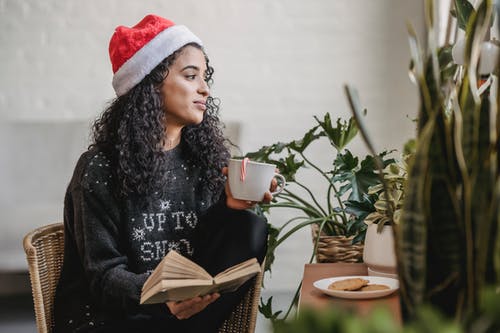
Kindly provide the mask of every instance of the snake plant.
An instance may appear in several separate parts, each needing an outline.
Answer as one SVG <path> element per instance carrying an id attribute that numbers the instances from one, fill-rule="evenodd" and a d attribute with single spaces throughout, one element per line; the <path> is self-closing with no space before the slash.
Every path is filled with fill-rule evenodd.
<path id="1" fill-rule="evenodd" d="M 406 319 L 415 319 L 419 308 L 425 304 L 431 304 L 472 331 L 468 324 L 481 315 L 482 290 L 491 285 L 500 298 L 500 175 L 499 171 L 500 126 L 498 84 L 497 71 L 483 78 L 478 73 L 481 44 L 489 33 L 494 7 L 491 0 L 480 1 L 476 11 L 467 0 L 456 0 L 453 14 L 466 33 L 465 62 L 461 67 L 454 64 L 451 55 L 452 45 L 438 46 L 436 42 L 437 24 L 434 20 L 434 1 L 426 0 L 426 23 L 428 36 L 425 48 L 421 47 L 413 29 L 409 26 L 409 38 L 412 57 L 411 78 L 417 85 L 420 98 L 416 146 L 405 189 L 405 198 L 399 224 L 395 229 L 403 314 Z M 347 89 L 355 115 L 360 112 L 351 89 Z"/>
<path id="2" fill-rule="evenodd" d="M 437 23 L 434 19 L 434 0 L 425 0 L 427 40 L 424 47 L 420 46 L 413 28 L 409 25 L 409 39 L 412 58 L 410 73 L 411 78 L 418 88 L 420 102 L 415 153 L 409 166 L 404 199 L 399 224 L 394 228 L 403 313 L 405 320 L 415 320 L 418 316 L 418 309 L 427 304 L 431 304 L 445 314 L 463 325 L 467 331 L 476 332 L 483 331 L 472 323 L 481 316 L 480 304 L 484 302 L 483 289 L 493 287 L 493 294 L 500 298 L 500 124 L 498 85 L 498 58 L 496 71 L 486 76 L 479 75 L 481 45 L 489 33 L 494 12 L 493 0 L 481 0 L 476 10 L 467 0 L 455 0 L 453 12 L 459 27 L 465 29 L 466 40 L 464 65 L 458 66 L 452 60 L 452 45 L 437 46 Z M 354 115 L 358 117 L 361 109 L 354 89 L 345 87 Z M 389 200 L 383 208 L 394 211 L 399 208 L 395 200 Z M 374 147 L 360 122 L 360 131 L 369 147 Z M 390 190 L 390 183 L 382 182 L 385 193 Z"/>
<path id="3" fill-rule="evenodd" d="M 492 0 L 483 0 L 475 11 L 467 1 L 455 1 L 455 13 L 466 30 L 465 64 L 455 69 L 454 75 L 446 75 L 445 71 L 453 62 L 444 56 L 450 46 L 438 47 L 435 42 L 436 24 L 433 20 L 433 1 L 427 0 L 426 5 L 428 36 L 427 49 L 421 49 L 414 33 L 410 28 L 413 64 L 412 74 L 419 90 L 421 103 L 419 113 L 418 137 L 415 159 L 409 173 L 408 190 L 402 215 L 398 238 L 398 264 L 402 287 L 401 294 L 406 315 L 412 317 L 417 306 L 423 303 L 432 303 L 450 316 L 464 322 L 477 315 L 481 288 L 489 284 L 500 284 L 499 246 L 500 242 L 499 213 L 500 188 L 499 171 L 499 130 L 497 78 L 494 72 L 489 79 L 478 77 L 480 46 L 489 31 L 493 12 Z M 481 85 L 492 83 L 487 88 Z"/>

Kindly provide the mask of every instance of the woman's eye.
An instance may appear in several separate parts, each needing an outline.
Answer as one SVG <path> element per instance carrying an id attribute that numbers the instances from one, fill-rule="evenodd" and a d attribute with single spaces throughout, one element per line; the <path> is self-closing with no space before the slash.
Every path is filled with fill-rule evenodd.
<path id="1" fill-rule="evenodd" d="M 197 75 L 187 75 L 186 78 L 190 80 L 194 80 L 196 76 Z"/>

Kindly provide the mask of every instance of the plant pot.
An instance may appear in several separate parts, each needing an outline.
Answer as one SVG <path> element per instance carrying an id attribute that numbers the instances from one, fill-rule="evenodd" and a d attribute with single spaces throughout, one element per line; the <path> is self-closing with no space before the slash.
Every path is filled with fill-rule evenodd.
<path id="1" fill-rule="evenodd" d="M 322 233 L 319 237 L 318 246 L 315 255 L 317 263 L 326 263 L 343 262 L 354 263 L 362 261 L 363 249 L 363 244 L 352 244 L 353 237 L 339 236 L 327 236 Z M 319 228 L 318 225 L 313 224 L 311 226 L 313 245 L 316 243 Z"/>
<path id="2" fill-rule="evenodd" d="M 369 275 L 397 278 L 397 264 L 394 245 L 393 231 L 392 226 L 384 226 L 380 233 L 377 232 L 378 224 L 369 224 L 366 232 L 363 255 L 363 260 L 367 266 Z"/>

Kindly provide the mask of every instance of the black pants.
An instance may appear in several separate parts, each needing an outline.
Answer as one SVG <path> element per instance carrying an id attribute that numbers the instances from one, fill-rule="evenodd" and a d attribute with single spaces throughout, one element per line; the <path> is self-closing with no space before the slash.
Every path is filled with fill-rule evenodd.
<path id="1" fill-rule="evenodd" d="M 267 226 L 265 220 L 250 211 L 229 209 L 219 204 L 210 209 L 200 218 L 193 242 L 195 251 L 193 255 L 193 260 L 213 276 L 222 271 L 247 259 L 255 257 L 261 264 L 265 256 L 267 241 Z M 233 309 L 237 306 L 253 283 L 252 278 L 236 291 L 222 294 L 220 298 L 208 306 L 201 312 L 186 320 L 178 320 L 174 316 L 165 321 L 162 317 L 157 320 L 139 323 L 135 323 L 142 327 L 144 332 L 159 332 L 206 333 L 217 332 L 223 323 L 229 316 Z M 135 332 L 134 324 L 127 327 Z"/>
<path id="2" fill-rule="evenodd" d="M 208 210 L 200 220 L 196 233 L 193 260 L 203 267 L 213 276 L 222 271 L 245 260 L 255 257 L 261 264 L 265 256 L 267 241 L 267 226 L 265 220 L 248 210 L 235 210 L 217 205 Z M 196 315 L 185 321 L 187 332 L 216 332 L 244 296 L 253 283 L 252 279 L 234 292 L 222 294 L 220 298 Z"/>

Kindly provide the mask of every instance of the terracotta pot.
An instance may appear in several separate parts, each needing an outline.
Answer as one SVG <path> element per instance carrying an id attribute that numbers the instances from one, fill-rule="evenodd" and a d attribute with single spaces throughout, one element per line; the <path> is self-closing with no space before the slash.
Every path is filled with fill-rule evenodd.
<path id="1" fill-rule="evenodd" d="M 384 226 L 380 233 L 377 232 L 378 225 L 374 224 L 370 224 L 367 229 L 366 232 L 363 255 L 363 260 L 367 266 L 369 275 L 397 278 L 397 264 L 394 245 L 393 231 L 391 226 Z"/>

